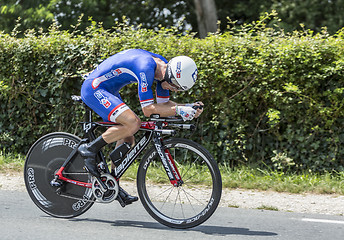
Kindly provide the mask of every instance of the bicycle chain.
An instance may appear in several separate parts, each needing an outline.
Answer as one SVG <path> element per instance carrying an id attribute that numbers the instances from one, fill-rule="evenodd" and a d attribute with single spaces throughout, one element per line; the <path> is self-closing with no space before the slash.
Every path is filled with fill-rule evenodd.
<path id="1" fill-rule="evenodd" d="M 81 201 L 90 202 L 96 203 L 98 201 L 94 200 L 91 200 L 83 198 L 76 197 L 71 195 L 63 194 L 58 192 L 59 190 L 56 191 L 56 192 L 59 196 L 67 198 L 76 200 L 80 201 L 81 199 Z M 93 197 L 93 192 L 92 195 Z"/>
<path id="2" fill-rule="evenodd" d="M 61 190 L 62 186 L 57 189 L 56 192 L 58 195 L 63 197 L 80 201 L 98 203 L 109 203 L 116 199 L 114 199 L 109 201 L 105 201 L 99 200 L 97 202 L 97 198 L 94 194 L 94 189 L 93 191 L 94 183 L 93 181 L 92 188 L 92 196 L 96 199 L 94 200 L 90 200 L 86 198 L 82 198 L 71 195 L 63 194 Z M 103 175 L 101 176 L 106 176 L 106 177 L 111 179 L 111 177 L 114 182 L 117 181 L 110 175 L 108 174 Z M 118 186 L 117 182 L 116 182 L 117 186 Z M 75 172 L 74 174 L 76 174 Z M 116 198 L 117 200 L 117 197 Z"/>

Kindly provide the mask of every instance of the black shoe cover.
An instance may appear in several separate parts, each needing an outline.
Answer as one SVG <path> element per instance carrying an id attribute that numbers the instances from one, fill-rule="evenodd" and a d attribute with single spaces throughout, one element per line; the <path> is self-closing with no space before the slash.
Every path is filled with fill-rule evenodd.
<path id="1" fill-rule="evenodd" d="M 91 174 L 97 177 L 100 177 L 100 172 L 99 174 L 96 161 L 96 157 L 97 153 L 95 153 L 89 150 L 88 148 L 88 144 L 83 144 L 79 146 L 78 151 L 80 154 L 85 160 L 84 160 L 87 171 Z"/>
<path id="2" fill-rule="evenodd" d="M 138 201 L 138 197 L 129 195 L 124 189 L 120 187 L 119 190 L 119 195 L 125 204 L 126 205 L 128 205 L 136 201 Z"/>

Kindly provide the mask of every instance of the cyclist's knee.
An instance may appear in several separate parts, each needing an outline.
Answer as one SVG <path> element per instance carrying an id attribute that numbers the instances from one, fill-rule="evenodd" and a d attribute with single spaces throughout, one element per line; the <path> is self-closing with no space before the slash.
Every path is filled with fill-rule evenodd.
<path id="1" fill-rule="evenodd" d="M 133 112 L 130 110 L 128 110 L 120 115 L 117 119 L 116 121 L 122 125 L 127 129 L 128 136 L 135 134 L 139 129 L 141 125 L 141 121 L 137 115 Z"/>
<path id="2" fill-rule="evenodd" d="M 127 119 L 127 120 L 125 124 L 126 127 L 128 131 L 129 134 L 130 132 L 130 135 L 134 135 L 139 129 L 141 125 L 141 120 L 135 115 L 128 118 Z"/>

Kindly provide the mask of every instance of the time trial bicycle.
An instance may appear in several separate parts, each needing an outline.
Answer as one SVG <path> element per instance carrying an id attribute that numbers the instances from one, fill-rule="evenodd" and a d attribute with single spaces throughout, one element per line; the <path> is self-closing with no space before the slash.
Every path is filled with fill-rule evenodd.
<path id="1" fill-rule="evenodd" d="M 185 124 L 181 118 L 162 118 L 158 115 L 152 115 L 148 122 L 142 122 L 140 131 L 144 131 L 143 135 L 137 143 L 121 157 L 120 161 L 113 170 L 110 170 L 109 165 L 102 151 L 97 155 L 98 167 L 102 177 L 96 178 L 84 170 L 84 160 L 79 154 L 77 150 L 80 145 L 96 138 L 95 131 L 98 127 L 112 127 L 116 123 L 106 122 L 94 122 L 92 115 L 93 111 L 83 103 L 80 96 L 72 96 L 73 100 L 81 103 L 85 108 L 85 119 L 82 123 L 84 135 L 83 139 L 69 133 L 61 132 L 50 133 L 42 137 L 33 144 L 26 157 L 24 176 L 26 188 L 33 202 L 43 211 L 52 216 L 62 218 L 70 218 L 78 216 L 86 212 L 95 202 L 109 203 L 117 199 L 124 208 L 125 204 L 119 196 L 119 180 L 141 153 L 146 150 L 140 161 L 137 174 L 137 189 L 140 200 L 147 211 L 155 220 L 169 227 L 185 229 L 196 226 L 204 222 L 214 213 L 220 201 L 222 189 L 221 175 L 217 163 L 209 152 L 199 144 L 188 139 L 173 137 L 178 130 L 194 129 L 194 124 Z M 166 134 L 169 138 L 163 138 Z"/>

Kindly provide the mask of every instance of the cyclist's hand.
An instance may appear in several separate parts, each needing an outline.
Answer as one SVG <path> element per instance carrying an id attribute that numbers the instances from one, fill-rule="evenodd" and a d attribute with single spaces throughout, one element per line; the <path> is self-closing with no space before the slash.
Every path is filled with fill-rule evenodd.
<path id="1" fill-rule="evenodd" d="M 176 111 L 177 115 L 180 115 L 183 119 L 184 121 L 191 120 L 194 118 L 197 111 L 196 109 L 195 109 L 191 106 L 181 106 L 177 105 L 176 107 Z"/>
<path id="2" fill-rule="evenodd" d="M 202 102 L 199 101 L 191 104 L 187 104 L 184 106 L 189 106 L 193 107 L 196 111 L 196 113 L 194 117 L 196 118 L 200 116 L 203 111 L 204 105 Z"/>

